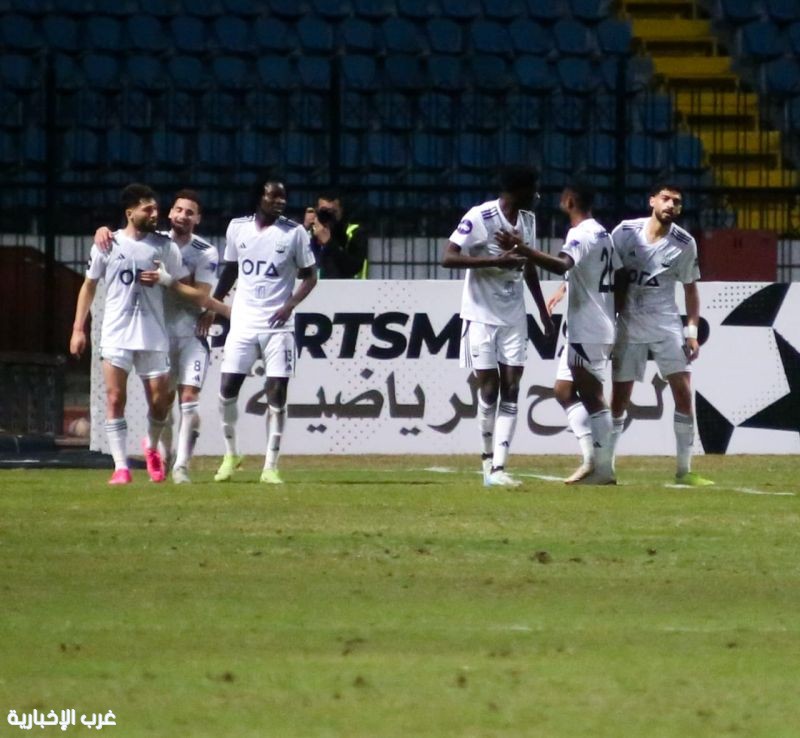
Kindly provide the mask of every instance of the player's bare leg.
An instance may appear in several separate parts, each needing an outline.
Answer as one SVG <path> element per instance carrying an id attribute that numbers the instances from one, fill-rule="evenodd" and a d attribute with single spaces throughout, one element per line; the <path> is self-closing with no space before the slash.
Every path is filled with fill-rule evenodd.
<path id="1" fill-rule="evenodd" d="M 124 370 L 111 364 L 107 361 L 103 361 L 102 366 L 106 390 L 106 416 L 105 429 L 112 457 L 114 461 L 115 470 L 109 482 L 111 484 L 126 484 L 131 482 L 131 476 L 128 465 L 127 454 L 127 424 L 124 416 L 127 397 L 127 387 L 128 373 Z"/>
<path id="2" fill-rule="evenodd" d="M 271 484 L 282 484 L 278 471 L 278 460 L 280 453 L 280 447 L 286 419 L 286 403 L 288 383 L 288 377 L 267 377 L 266 392 L 268 404 L 267 419 L 267 447 L 264 466 L 260 479 L 261 482 Z"/>
<path id="3" fill-rule="evenodd" d="M 674 428 L 676 440 L 676 482 L 693 486 L 708 486 L 714 483 L 691 471 L 692 450 L 694 441 L 694 416 L 692 404 L 691 377 L 690 372 L 678 372 L 667 376 L 675 403 Z"/>
<path id="4" fill-rule="evenodd" d="M 570 429 L 578 441 L 582 455 L 582 462 L 574 472 L 563 481 L 568 484 L 574 483 L 592 473 L 594 469 L 594 455 L 591 430 L 588 413 L 577 393 L 574 382 L 561 379 L 557 379 L 554 385 L 555 398 L 564 409 Z"/>
<path id="5" fill-rule="evenodd" d="M 612 429 L 611 414 L 603 396 L 603 385 L 595 376 L 584 367 L 571 367 L 576 391 L 588 413 L 595 455 L 594 460 L 595 470 L 575 482 L 579 484 L 616 484 L 612 464 L 612 452 L 611 443 Z"/>
<path id="6" fill-rule="evenodd" d="M 522 483 L 511 477 L 505 470 L 506 463 L 515 431 L 517 418 L 517 404 L 520 380 L 523 372 L 523 367 L 506 365 L 501 363 L 498 367 L 499 381 L 499 401 L 494 430 L 494 441 L 492 467 L 488 480 L 488 486 L 518 486 Z"/>
<path id="7" fill-rule="evenodd" d="M 616 448 L 625 426 L 627 409 L 629 405 L 634 385 L 634 381 L 612 382 L 612 394 L 610 403 L 612 427 L 611 447 L 612 457 L 612 468 L 615 468 Z"/>

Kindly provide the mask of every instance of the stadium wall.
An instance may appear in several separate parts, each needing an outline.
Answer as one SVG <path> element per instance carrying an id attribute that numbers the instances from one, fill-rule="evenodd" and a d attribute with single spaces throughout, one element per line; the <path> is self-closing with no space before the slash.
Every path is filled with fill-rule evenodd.
<path id="1" fill-rule="evenodd" d="M 458 367 L 460 282 L 431 280 L 321 282 L 296 315 L 299 354 L 296 375 L 289 388 L 289 422 L 284 439 L 285 454 L 471 454 L 478 448 L 475 389 L 466 370 Z M 794 318 L 800 308 L 800 284 L 738 283 L 700 283 L 702 305 L 701 354 L 693 369 L 697 411 L 697 453 L 800 453 L 797 410 L 800 384 L 800 326 Z M 529 309 L 529 356 L 520 391 L 520 412 L 513 452 L 533 454 L 575 454 L 578 448 L 552 392 L 558 357 L 564 341 L 563 303 L 556 309 L 557 337 L 542 336 L 532 302 Z M 635 386 L 629 426 L 619 444 L 620 454 L 674 454 L 673 403 L 669 390 L 651 361 L 644 382 Z M 265 404 L 262 366 L 257 363 L 240 396 L 239 437 L 243 453 L 263 454 L 265 446 Z M 196 450 L 199 455 L 220 455 L 223 449 L 216 404 L 225 327 L 220 325 L 213 339 L 212 363 L 201 398 L 202 430 Z M 99 360 L 95 352 L 93 363 L 91 448 L 107 451 L 103 428 L 104 392 Z M 145 408 L 140 381 L 130 381 L 128 413 L 130 451 L 137 454 L 145 429 Z M 557 289 L 559 282 L 543 283 L 546 298 Z M 99 312 L 94 318 L 93 351 L 101 322 Z M 102 309 L 102 294 L 94 302 Z"/>

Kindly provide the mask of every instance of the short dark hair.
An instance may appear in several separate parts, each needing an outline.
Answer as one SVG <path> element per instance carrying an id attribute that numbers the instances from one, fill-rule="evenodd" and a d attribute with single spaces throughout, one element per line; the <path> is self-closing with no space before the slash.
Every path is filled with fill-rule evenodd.
<path id="1" fill-rule="evenodd" d="M 673 182 L 665 180 L 654 182 L 650 190 L 649 197 L 653 197 L 659 194 L 661 191 L 666 190 L 676 192 L 683 196 L 683 191 L 682 187 Z"/>
<path id="2" fill-rule="evenodd" d="M 144 200 L 156 200 L 157 196 L 154 190 L 148 186 L 140 183 L 131 183 L 125 187 L 122 191 L 120 198 L 122 206 L 125 210 L 136 206 Z"/>
<path id="3" fill-rule="evenodd" d="M 584 213 L 590 212 L 594 204 L 595 190 L 591 184 L 583 180 L 572 180 L 565 185 L 564 189 L 572 193 L 576 203 L 577 208 Z"/>
<path id="4" fill-rule="evenodd" d="M 501 192 L 506 192 L 513 193 L 525 190 L 536 190 L 538 183 L 538 172 L 534 167 L 522 165 L 509 165 L 501 168 L 498 172 L 497 181 Z"/>
<path id="5" fill-rule="evenodd" d="M 343 198 L 340 192 L 332 190 L 327 190 L 329 191 L 322 192 L 318 195 L 317 200 L 325 200 L 331 202 L 338 200 L 341 204 Z"/>
<path id="6" fill-rule="evenodd" d="M 192 201 L 197 205 L 198 212 L 202 212 L 202 204 L 197 191 L 186 188 L 178 191 L 175 195 L 173 202 L 177 201 L 179 199 L 186 199 Z"/>
<path id="7" fill-rule="evenodd" d="M 285 187 L 284 181 L 281 176 L 277 176 L 271 172 L 267 172 L 255 182 L 250 190 L 251 202 L 251 206 L 257 210 L 266 190 L 269 185 L 279 185 Z"/>

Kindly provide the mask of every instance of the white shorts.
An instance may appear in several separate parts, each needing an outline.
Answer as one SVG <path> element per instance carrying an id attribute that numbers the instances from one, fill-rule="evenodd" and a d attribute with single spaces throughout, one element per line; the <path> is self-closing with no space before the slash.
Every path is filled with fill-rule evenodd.
<path id="1" fill-rule="evenodd" d="M 101 348 L 100 355 L 103 360 L 129 374 L 134 367 L 138 376 L 145 379 L 157 377 L 169 373 L 169 360 L 167 352 L 158 351 L 136 350 L 113 348 Z"/>
<path id="2" fill-rule="evenodd" d="M 614 382 L 643 381 L 649 352 L 656 363 L 660 374 L 664 378 L 676 373 L 691 371 L 690 365 L 685 349 L 684 339 L 678 335 L 658 342 L 637 344 L 627 343 L 618 343 L 614 349 L 612 361 L 612 378 Z"/>
<path id="3" fill-rule="evenodd" d="M 555 380 L 559 381 L 573 382 L 573 378 L 568 363 L 568 343 L 564 343 L 559 352 L 559 360 Z"/>
<path id="4" fill-rule="evenodd" d="M 524 366 L 526 359 L 528 337 L 526 323 L 515 326 L 498 326 L 465 320 L 462 323 L 462 334 L 460 348 L 460 367 L 476 370 L 496 369 L 499 363 L 512 366 Z"/>
<path id="5" fill-rule="evenodd" d="M 240 374 L 248 374 L 256 360 L 260 359 L 264 360 L 266 377 L 293 377 L 296 363 L 296 347 L 294 333 L 290 331 L 274 331 L 248 337 L 229 333 L 224 348 L 224 357 L 221 368 L 221 373 Z"/>
<path id="6" fill-rule="evenodd" d="M 197 336 L 186 337 L 171 337 L 170 342 L 170 350 L 169 357 L 171 378 L 174 384 L 181 386 L 189 386 L 202 388 L 209 364 L 209 351 L 206 342 Z"/>
<path id="7" fill-rule="evenodd" d="M 574 343 L 570 342 L 565 352 L 567 356 L 567 364 L 570 370 L 577 367 L 585 369 L 602 384 L 606 378 L 608 362 L 612 353 L 613 344 L 593 343 Z"/>

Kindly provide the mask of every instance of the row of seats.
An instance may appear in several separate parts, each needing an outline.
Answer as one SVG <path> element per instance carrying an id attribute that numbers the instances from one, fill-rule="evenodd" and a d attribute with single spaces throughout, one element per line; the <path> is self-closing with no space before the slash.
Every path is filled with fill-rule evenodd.
<path id="1" fill-rule="evenodd" d="M 592 28 L 573 18 L 563 18 L 548 28 L 534 19 L 519 17 L 507 25 L 481 17 L 464 26 L 444 17 L 415 22 L 405 18 L 390 18 L 377 24 L 360 18 L 348 18 L 336 24 L 316 16 L 305 16 L 292 25 L 276 18 L 258 18 L 254 23 L 236 16 L 222 16 L 208 23 L 194 17 L 177 16 L 164 23 L 154 16 L 137 15 L 121 21 L 111 17 L 93 16 L 81 21 L 66 16 L 48 15 L 39 22 L 19 14 L 6 14 L 0 18 L 0 47 L 19 53 L 30 53 L 48 49 L 74 54 L 89 51 L 115 53 L 181 53 L 205 55 L 213 52 L 249 56 L 273 52 L 328 55 L 340 52 L 421 54 L 436 53 L 459 55 L 470 52 L 511 55 L 520 54 L 588 56 L 592 55 L 629 53 L 631 38 L 630 25 L 610 17 Z"/>
<path id="2" fill-rule="evenodd" d="M 213 19 L 224 15 L 241 17 L 249 20 L 267 15 L 289 20 L 296 20 L 310 14 L 335 22 L 352 16 L 377 21 L 396 16 L 418 19 L 441 16 L 460 21 L 468 21 L 480 16 L 501 21 L 509 21 L 522 15 L 546 22 L 553 22 L 568 15 L 587 22 L 597 22 L 609 16 L 613 4 L 611 0 L 480 0 L 182 0 L 120 0 L 113 2 L 106 0 L 6 0 L 4 5 L 8 10 L 34 17 L 41 17 L 53 13 L 60 13 L 78 18 L 99 15 L 107 15 L 123 18 L 141 13 L 161 18 L 168 18 L 182 14 L 203 19 Z"/>
<path id="3" fill-rule="evenodd" d="M 778 24 L 786 24 L 800 20 L 800 7 L 795 0 L 701 0 L 701 4 L 705 6 L 713 18 L 720 19 L 723 23 L 737 26 L 764 19 L 769 19 Z"/>
<path id="4" fill-rule="evenodd" d="M 124 89 L 134 89 L 155 94 L 174 90 L 200 93 L 210 88 L 241 93 L 254 89 L 286 92 L 297 89 L 326 92 L 335 87 L 334 80 L 338 78 L 341 89 L 366 92 L 388 89 L 404 92 L 422 92 L 428 90 L 457 93 L 470 89 L 501 93 L 516 89 L 545 93 L 559 89 L 576 94 L 590 94 L 602 89 L 617 91 L 622 72 L 625 92 L 632 94 L 649 87 L 653 73 L 652 63 L 648 57 L 607 58 L 598 63 L 583 58 L 565 58 L 551 63 L 539 57 L 523 55 L 510 64 L 500 56 L 476 55 L 466 60 L 445 56 L 432 56 L 423 61 L 406 55 L 394 55 L 380 61 L 366 55 L 350 55 L 334 61 L 318 57 L 305 57 L 295 60 L 282 56 L 265 56 L 250 64 L 237 57 L 217 57 L 207 64 L 194 57 L 174 57 L 165 63 L 151 56 L 133 55 L 122 60 L 110 55 L 89 54 L 78 63 L 66 56 L 54 59 L 55 83 L 58 91 L 73 91 L 86 88 L 111 94 Z M 0 56 L 0 87 L 8 90 L 32 92 L 43 88 L 44 64 L 21 55 Z"/>
<path id="5" fill-rule="evenodd" d="M 781 29 L 778 25 L 768 20 L 759 20 L 745 25 L 738 29 L 736 37 L 738 53 L 746 56 L 756 62 L 761 62 L 791 55 L 800 56 L 800 21 L 795 22 Z"/>

